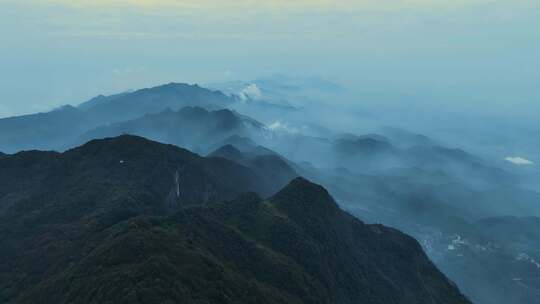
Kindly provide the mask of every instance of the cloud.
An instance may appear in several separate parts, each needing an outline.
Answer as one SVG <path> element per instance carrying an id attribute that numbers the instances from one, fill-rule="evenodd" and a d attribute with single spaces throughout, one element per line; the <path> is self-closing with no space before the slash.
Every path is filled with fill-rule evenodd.
<path id="1" fill-rule="evenodd" d="M 524 158 L 516 156 L 508 156 L 510 157 L 506 157 L 505 160 L 513 164 L 518 165 L 534 165 L 534 162 Z"/>
<path id="2" fill-rule="evenodd" d="M 256 84 L 250 84 L 242 90 L 239 94 L 240 98 L 245 101 L 246 100 L 258 100 L 262 99 L 263 95 L 262 92 Z"/>
<path id="3" fill-rule="evenodd" d="M 268 125 L 268 129 L 272 131 L 282 131 L 290 133 L 299 133 L 300 131 L 299 129 L 291 126 L 287 123 L 285 121 L 285 123 L 279 120 L 276 121 L 272 123 L 273 124 Z"/>
<path id="4" fill-rule="evenodd" d="M 471 27 L 489 17 L 478 18 L 478 14 L 489 16 L 509 15 L 520 7 L 526 6 L 527 11 L 540 6 L 531 2 L 536 0 L 514 0 L 511 5 L 491 0 L 298 0 L 291 1 L 279 0 L 258 1 L 252 0 L 47 0 L 28 0 L 24 1 L 6 0 L 21 9 L 21 16 L 39 16 L 25 21 L 38 36 L 47 33 L 57 36 L 67 35 L 74 38 L 125 39 L 191 39 L 264 40 L 299 40 L 317 42 L 322 40 L 339 39 L 348 44 L 352 41 L 363 41 L 354 47 L 368 49 L 378 46 L 386 50 L 391 48 L 380 43 L 396 40 L 384 37 L 393 33 L 416 33 L 415 25 L 424 31 L 458 25 Z M 442 44 L 446 51 L 451 37 L 444 36 L 439 29 L 434 37 L 438 41 L 430 43 L 429 48 Z M 458 33 L 462 36 L 469 32 L 455 28 L 451 33 Z M 377 43 L 365 42 L 372 35 Z M 490 30 L 498 21 L 490 20 L 489 25 Z M 399 44 L 411 48 L 416 43 Z M 434 26 L 426 26 L 425 22 L 434 22 Z M 473 19 L 476 23 L 468 24 L 468 19 Z M 3 28 L 12 28 L 9 24 Z M 423 35 L 422 41 L 427 41 Z"/>
<path id="5" fill-rule="evenodd" d="M 317 10 L 386 10 L 396 10 L 412 8 L 443 9 L 492 3 L 492 0 L 455 0 L 451 1 L 435 0 L 389 0 L 385 1 L 377 0 L 271 0 L 264 1 L 254 0 L 229 0 L 227 1 L 219 0 L 121 0 L 40 0 L 34 0 L 34 2 L 45 2 L 86 9 L 87 8 L 123 8 L 127 7 L 150 8 L 168 8 L 191 9 L 213 9 L 222 10 L 226 9 L 235 10 L 251 10 L 255 9 L 260 10 L 277 9 L 281 10 L 285 9 L 306 10 L 314 9 Z M 519 0 L 518 1 L 527 2 L 530 0 Z"/>

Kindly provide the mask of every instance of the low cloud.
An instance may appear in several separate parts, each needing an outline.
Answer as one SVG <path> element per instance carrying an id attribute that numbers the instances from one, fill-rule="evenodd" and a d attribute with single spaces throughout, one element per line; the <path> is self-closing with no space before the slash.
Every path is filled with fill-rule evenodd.
<path id="1" fill-rule="evenodd" d="M 259 100 L 263 98 L 262 92 L 256 84 L 250 84 L 242 90 L 239 94 L 240 98 L 243 100 Z"/>
<path id="2" fill-rule="evenodd" d="M 534 163 L 534 162 L 529 160 L 522 157 L 514 156 L 508 156 L 510 157 L 506 157 L 505 160 L 513 164 L 518 165 L 533 165 Z"/>
<path id="3" fill-rule="evenodd" d="M 291 133 L 299 133 L 300 131 L 299 129 L 289 125 L 288 123 L 283 122 L 279 120 L 276 121 L 272 123 L 273 124 L 268 125 L 268 129 L 272 130 L 273 131 L 279 131 Z"/>

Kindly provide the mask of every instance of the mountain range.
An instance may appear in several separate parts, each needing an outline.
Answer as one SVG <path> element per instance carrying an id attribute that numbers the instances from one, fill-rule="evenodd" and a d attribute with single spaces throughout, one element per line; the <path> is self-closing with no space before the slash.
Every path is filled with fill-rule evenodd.
<path id="1" fill-rule="evenodd" d="M 340 303 L 470 303 L 429 260 L 415 240 L 393 229 L 378 225 L 367 225 L 341 210 L 325 189 L 302 178 L 296 178 L 276 194 L 268 195 L 263 184 L 250 169 L 220 157 L 203 158 L 186 150 L 132 136 L 122 136 L 91 142 L 63 153 L 30 151 L 0 158 L 0 302 L 9 303 Z"/>
<path id="2" fill-rule="evenodd" d="M 421 250 L 475 303 L 514 304 L 534 302 L 540 292 L 537 282 L 539 253 L 535 248 L 540 239 L 532 230 L 540 214 L 540 193 L 525 187 L 513 168 L 443 141 L 395 127 L 384 127 L 362 133 L 338 132 L 309 120 L 308 112 L 318 107 L 275 110 L 276 98 L 249 100 L 192 85 L 172 84 L 95 98 L 80 105 L 62 107 L 47 113 L 0 119 L 0 150 L 11 154 L 0 154 L 0 226 L 2 263 L 0 267 L 0 302 L 33 303 L 54 296 L 58 303 L 73 303 L 80 293 L 85 295 L 81 303 L 136 301 L 147 304 L 146 287 L 154 300 L 178 302 L 163 295 L 173 292 L 196 303 L 220 302 L 250 302 L 316 302 L 304 295 L 315 292 L 320 303 L 349 302 L 360 296 L 353 291 L 338 291 L 337 283 L 349 286 L 339 274 L 300 263 L 296 250 L 304 250 L 328 266 L 344 257 L 334 270 L 347 273 L 371 303 L 396 302 L 399 296 L 412 303 L 461 303 L 461 298 L 445 277 L 433 269 L 436 286 L 406 284 L 415 277 L 402 264 L 420 265 L 393 256 L 387 269 L 362 263 L 359 272 L 350 273 L 341 267 L 359 259 L 377 259 L 369 253 L 371 246 L 380 255 L 392 254 L 394 249 L 428 267 Z M 278 221 L 292 216 L 275 202 L 276 194 L 294 180 L 292 185 L 320 189 L 304 179 L 320 184 L 332 194 L 331 198 L 322 191 L 314 191 L 332 206 L 336 204 L 360 220 L 354 222 L 347 213 L 336 218 L 351 225 L 344 229 L 322 214 L 308 216 L 314 223 L 323 220 L 319 232 L 348 245 L 346 249 L 330 241 L 315 240 L 303 224 Z M 264 251 L 253 253 L 245 266 L 225 253 L 228 246 L 207 229 L 224 237 L 246 242 Z M 304 93 L 298 85 L 278 85 L 275 80 L 256 82 L 263 95 L 293 99 Z M 198 265 L 209 258 L 222 271 L 218 280 L 198 276 L 210 269 L 197 269 L 171 257 L 192 256 Z M 182 279 L 175 273 L 162 274 L 168 283 L 145 282 L 139 287 L 126 283 L 156 272 L 155 267 L 190 273 Z M 369 239 L 359 253 L 350 242 L 352 226 Z M 151 248 L 141 247 L 141 256 L 131 259 L 121 246 L 137 251 L 130 242 L 141 242 L 141 237 Z M 202 238 L 195 246 L 173 238 L 181 232 L 198 235 Z M 296 242 L 281 252 L 272 242 L 286 242 L 290 234 L 310 243 Z M 279 279 L 266 277 L 253 269 L 270 269 L 284 271 Z M 267 244 L 264 238 L 274 234 L 278 222 L 286 235 Z M 235 280 L 255 283 L 248 299 Z M 422 248 L 395 230 L 378 225 L 382 224 L 400 229 L 417 239 Z M 199 218 L 205 225 L 185 227 L 186 218 Z M 336 252 L 330 261 L 319 254 L 328 246 Z M 66 286 L 74 278 L 81 284 L 58 292 L 54 286 Z M 297 121 L 274 120 L 289 110 L 288 118 L 307 116 Z M 458 302 L 439 302 L 439 295 L 449 293 Z M 112 268 L 94 268 L 112 259 L 120 261 Z M 380 240 L 366 231 L 380 231 L 391 240 Z M 198 284 L 206 285 L 219 298 L 203 293 Z M 293 291 L 279 282 L 280 278 L 298 288 Z M 381 282 L 390 293 L 387 298 L 377 286 Z M 128 298 L 119 288 L 138 291 Z M 232 220 L 236 216 L 249 218 L 255 223 Z M 168 260 L 162 265 L 151 264 L 161 256 Z M 365 277 L 366 271 L 378 273 L 382 276 Z M 226 288 L 219 289 L 216 281 L 227 282 Z M 347 234 L 347 241 L 330 233 Z M 108 280 L 116 280 L 111 286 L 99 285 Z M 151 230 L 128 230 L 139 225 Z M 223 290 L 235 290 L 234 295 L 223 294 Z M 402 269 L 403 278 L 391 271 Z M 174 244 L 173 248 L 163 247 L 162 242 Z M 271 122 L 266 124 L 246 114 Z M 128 243 L 114 237 L 124 235 Z M 407 246 L 396 248 L 393 241 Z M 37 262 L 43 255 L 47 263 Z M 104 286 L 98 291 L 90 285 Z M 291 274 L 282 269 L 297 269 Z M 164 249 L 162 256 L 154 248 Z M 402 285 L 409 289 L 397 290 Z"/>
<path id="3" fill-rule="evenodd" d="M 264 125 L 254 120 L 227 109 L 210 111 L 200 107 L 184 107 L 176 111 L 169 109 L 156 113 L 148 114 L 135 119 L 103 126 L 87 131 L 78 138 L 78 143 L 83 143 L 91 139 L 118 136 L 122 134 L 129 134 L 138 135 L 162 142 L 174 144 L 204 154 L 208 153 L 214 144 L 225 140 L 232 136 L 250 137 L 255 133 L 259 134 L 264 132 Z"/>
<path id="4" fill-rule="evenodd" d="M 147 114 L 161 112 L 168 108 L 175 110 L 188 106 L 201 106 L 216 109 L 221 109 L 232 103 L 232 99 L 217 91 L 212 91 L 194 85 L 171 83 L 161 86 L 108 96 L 98 96 L 76 107 L 69 105 L 48 112 L 0 119 L 0 151 L 11 153 L 22 150 L 37 149 L 48 150 L 65 149 L 74 145 L 76 139 L 86 132 L 103 125 L 134 119 Z"/>

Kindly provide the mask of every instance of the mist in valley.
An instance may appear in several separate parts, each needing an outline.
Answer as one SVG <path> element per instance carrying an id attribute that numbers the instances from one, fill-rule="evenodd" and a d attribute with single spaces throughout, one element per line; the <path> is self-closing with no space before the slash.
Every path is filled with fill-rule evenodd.
<path id="1" fill-rule="evenodd" d="M 0 48 L 0 65 L 6 67 L 0 89 L 0 159 L 23 157 L 35 150 L 74 153 L 97 140 L 133 135 L 186 149 L 202 157 L 197 164 L 212 178 L 196 175 L 187 183 L 190 204 L 198 199 L 208 203 L 220 195 L 229 199 L 247 188 L 267 198 L 299 176 L 324 186 L 342 208 L 365 223 L 392 226 L 414 237 L 431 260 L 472 302 L 482 304 L 507 304 L 534 303 L 540 296 L 540 195 L 540 104 L 537 87 L 539 78 L 538 5 L 530 0 L 511 3 L 480 1 L 445 4 L 434 1 L 398 1 L 394 4 L 340 2 L 334 6 L 324 1 L 291 5 L 278 2 L 256 7 L 242 2 L 229 6 L 151 1 L 120 1 L 114 4 L 58 1 L 34 6 L 7 0 L 0 25 L 13 25 L 21 11 L 26 11 L 19 32 L 35 40 L 5 34 L 7 48 Z M 168 175 L 153 174 L 153 178 L 165 184 L 171 182 L 174 173 L 177 190 L 184 170 L 163 165 Z M 168 191 L 169 184 L 158 187 L 160 193 Z M 204 190 L 196 181 L 207 181 Z M 10 202 L 7 193 L 0 202 Z M 235 165 L 221 163 L 225 159 Z"/>

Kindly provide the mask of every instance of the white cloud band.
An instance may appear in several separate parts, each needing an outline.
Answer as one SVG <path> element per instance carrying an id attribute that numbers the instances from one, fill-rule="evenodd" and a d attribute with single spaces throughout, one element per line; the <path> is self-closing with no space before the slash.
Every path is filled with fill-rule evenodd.
<path id="1" fill-rule="evenodd" d="M 514 156 L 508 156 L 510 157 L 506 157 L 505 160 L 513 164 L 518 165 L 522 165 L 520 166 L 527 165 L 534 165 L 534 162 L 529 160 L 522 157 Z"/>

